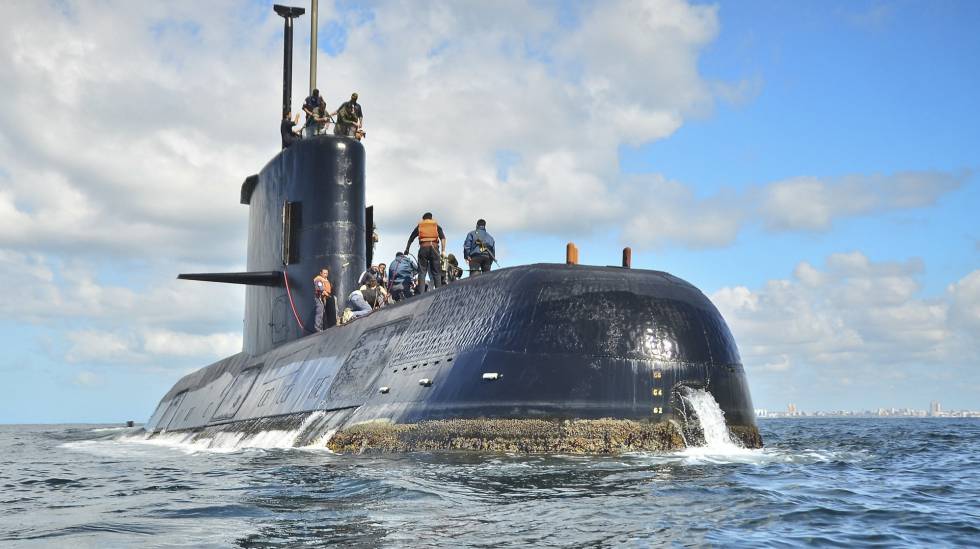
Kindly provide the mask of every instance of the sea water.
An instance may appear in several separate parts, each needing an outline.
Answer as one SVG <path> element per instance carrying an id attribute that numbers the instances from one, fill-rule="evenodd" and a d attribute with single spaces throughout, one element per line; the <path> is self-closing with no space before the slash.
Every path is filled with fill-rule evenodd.
<path id="1" fill-rule="evenodd" d="M 333 454 L 319 447 L 291 448 L 297 433 L 272 432 L 250 437 L 231 435 L 194 443 L 180 433 L 147 440 L 135 429 L 76 425 L 0 426 L 0 547 L 286 547 L 332 545 L 344 547 L 793 546 L 799 545 L 976 546 L 980 543 L 980 419 L 803 419 L 759 420 L 766 447 L 758 451 L 741 448 L 728 437 L 717 405 L 696 394 L 688 403 L 695 409 L 705 435 L 705 445 L 671 453 L 646 453 L 611 456 L 430 453 L 349 456 Z"/>

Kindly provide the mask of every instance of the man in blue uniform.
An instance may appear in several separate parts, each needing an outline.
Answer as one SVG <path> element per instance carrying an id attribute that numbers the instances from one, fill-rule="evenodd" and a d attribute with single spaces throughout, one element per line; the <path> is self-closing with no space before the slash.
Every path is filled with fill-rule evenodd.
<path id="1" fill-rule="evenodd" d="M 495 243 L 493 238 L 486 230 L 486 221 L 482 219 L 477 221 L 476 229 L 472 231 L 468 234 L 464 243 L 464 259 L 468 262 L 470 276 L 491 271 L 491 266 L 495 258 Z"/>
<path id="2" fill-rule="evenodd" d="M 396 257 L 389 269 L 389 290 L 392 297 L 396 302 L 414 295 L 413 288 L 414 281 L 419 271 L 419 266 L 413 257 L 402 252 L 397 252 Z"/>
<path id="3" fill-rule="evenodd" d="M 316 135 L 319 124 L 318 108 L 320 108 L 322 99 L 320 98 L 318 89 L 313 89 L 312 94 L 305 99 L 302 109 L 306 116 L 305 124 L 303 129 L 304 137 L 311 137 Z"/>

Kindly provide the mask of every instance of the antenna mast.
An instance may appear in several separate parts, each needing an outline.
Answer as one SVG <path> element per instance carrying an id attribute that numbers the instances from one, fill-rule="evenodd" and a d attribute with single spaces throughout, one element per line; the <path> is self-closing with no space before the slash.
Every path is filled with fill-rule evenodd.
<path id="1" fill-rule="evenodd" d="M 318 34 L 318 0 L 311 0 L 311 11 L 310 9 L 311 23 L 310 54 L 310 77 L 309 94 L 312 95 L 312 90 L 316 88 L 316 78 L 318 50 L 317 42 Z"/>
<path id="2" fill-rule="evenodd" d="M 282 118 L 286 118 L 291 112 L 292 54 L 293 36 L 293 19 L 300 16 L 305 13 L 305 9 L 301 8 L 278 5 L 274 5 L 274 11 L 285 19 L 284 42 L 283 94 Z"/>

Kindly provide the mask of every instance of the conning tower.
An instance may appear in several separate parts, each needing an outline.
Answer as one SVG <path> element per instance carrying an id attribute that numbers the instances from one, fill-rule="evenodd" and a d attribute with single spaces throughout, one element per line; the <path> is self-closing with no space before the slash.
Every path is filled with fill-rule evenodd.
<path id="1" fill-rule="evenodd" d="M 323 266 L 329 267 L 334 294 L 340 304 L 354 288 L 358 277 L 365 267 L 368 242 L 365 208 L 365 152 L 362 144 L 348 137 L 320 136 L 300 141 L 277 155 L 258 174 L 247 179 L 242 188 L 242 202 L 249 204 L 248 272 L 282 271 L 282 279 L 288 286 L 248 286 L 246 300 L 243 351 L 254 356 L 312 331 L 314 325 L 312 279 Z"/>
<path id="2" fill-rule="evenodd" d="M 365 210 L 365 151 L 360 142 L 349 138 L 323 135 L 301 140 L 278 154 L 257 174 L 247 177 L 241 188 L 241 203 L 250 206 L 246 273 L 199 273 L 178 275 L 180 279 L 247 284 L 243 352 L 254 356 L 313 332 L 314 325 L 311 280 L 321 268 L 328 267 L 336 303 L 342 305 L 361 272 L 371 260 L 373 225 L 370 209 Z M 275 12 L 284 18 L 283 117 L 288 117 L 291 109 L 293 20 L 306 12 L 303 8 L 274 5 Z M 312 35 L 316 34 L 316 2 L 312 6 Z M 311 67 L 311 91 L 315 83 L 315 69 Z M 311 58 L 315 59 L 315 39 L 311 47 Z M 334 315 L 328 314 L 327 323 L 331 324 Z"/>

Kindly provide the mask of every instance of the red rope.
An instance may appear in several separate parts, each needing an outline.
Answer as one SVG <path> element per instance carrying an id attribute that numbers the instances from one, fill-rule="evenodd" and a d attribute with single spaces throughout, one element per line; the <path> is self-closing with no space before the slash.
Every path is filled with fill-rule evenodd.
<path id="1" fill-rule="evenodd" d="M 309 333 L 314 333 L 306 329 L 300 319 L 296 309 L 290 289 L 288 278 L 288 272 L 284 269 L 283 271 L 285 286 L 292 311 L 295 319 L 298 325 L 304 332 Z"/>

